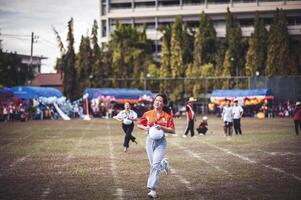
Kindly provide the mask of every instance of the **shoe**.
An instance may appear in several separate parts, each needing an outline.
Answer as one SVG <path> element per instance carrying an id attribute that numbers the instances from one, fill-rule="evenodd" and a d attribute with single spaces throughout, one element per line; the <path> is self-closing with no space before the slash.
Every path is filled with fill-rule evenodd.
<path id="1" fill-rule="evenodd" d="M 185 138 L 188 136 L 184 135 L 181 137 Z"/>
<path id="2" fill-rule="evenodd" d="M 158 198 L 158 196 L 155 190 L 150 190 L 149 194 L 148 192 L 148 197 L 151 198 Z"/>
<path id="3" fill-rule="evenodd" d="M 127 147 L 124 147 L 124 152 L 127 152 Z"/>
<path id="4" fill-rule="evenodd" d="M 170 168 L 169 164 L 168 159 L 164 158 L 162 161 L 164 168 L 164 170 L 167 176 L 170 172 Z"/>

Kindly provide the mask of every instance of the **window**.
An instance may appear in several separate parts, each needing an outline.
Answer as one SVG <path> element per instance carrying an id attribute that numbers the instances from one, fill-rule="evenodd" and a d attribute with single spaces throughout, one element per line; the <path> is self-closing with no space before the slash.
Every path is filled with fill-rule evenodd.
<path id="1" fill-rule="evenodd" d="M 102 37 L 106 37 L 107 35 L 107 31 L 106 20 L 102 20 L 101 22 L 102 30 L 101 28 L 102 33 Z"/>
<path id="2" fill-rule="evenodd" d="M 126 3 L 111 3 L 110 6 L 111 9 L 130 9 L 132 7 L 130 1 L 129 3 L 125 2 Z"/>
<path id="3" fill-rule="evenodd" d="M 134 7 L 137 8 L 144 8 L 151 7 L 155 7 L 155 1 L 149 1 L 137 2 L 135 1 Z"/>
<path id="4" fill-rule="evenodd" d="M 180 5 L 180 1 L 178 0 L 158 0 L 159 7 L 160 6 L 179 6 Z"/>
<path id="5" fill-rule="evenodd" d="M 208 2 L 207 0 L 208 4 L 230 4 L 230 0 L 208 0 Z"/>
<path id="6" fill-rule="evenodd" d="M 204 4 L 204 0 L 183 0 L 183 4 L 186 5 L 193 5 L 200 4 Z"/>

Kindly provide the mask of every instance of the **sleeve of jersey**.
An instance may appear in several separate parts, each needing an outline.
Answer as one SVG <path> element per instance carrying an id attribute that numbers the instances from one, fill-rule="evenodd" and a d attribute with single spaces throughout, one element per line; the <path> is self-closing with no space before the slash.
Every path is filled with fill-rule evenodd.
<path id="1" fill-rule="evenodd" d="M 173 129 L 175 129 L 175 127 L 173 119 L 171 116 L 169 116 L 167 122 L 167 127 L 169 127 Z"/>
<path id="2" fill-rule="evenodd" d="M 145 114 L 138 120 L 138 124 L 140 124 L 144 126 L 147 126 L 148 125 L 148 121 Z"/>

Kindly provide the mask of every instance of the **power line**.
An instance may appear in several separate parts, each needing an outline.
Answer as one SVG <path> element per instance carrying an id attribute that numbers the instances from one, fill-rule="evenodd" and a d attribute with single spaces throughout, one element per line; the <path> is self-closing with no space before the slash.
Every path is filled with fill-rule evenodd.
<path id="1" fill-rule="evenodd" d="M 0 33 L 0 36 L 9 37 L 31 37 L 31 35 L 26 35 L 16 34 L 12 34 Z"/>

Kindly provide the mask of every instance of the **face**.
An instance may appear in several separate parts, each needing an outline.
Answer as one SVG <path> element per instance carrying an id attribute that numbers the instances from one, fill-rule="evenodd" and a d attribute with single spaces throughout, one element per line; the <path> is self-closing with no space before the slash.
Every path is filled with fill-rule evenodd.
<path id="1" fill-rule="evenodd" d="M 127 101 L 124 105 L 124 107 L 126 110 L 130 109 L 130 105 Z"/>
<path id="2" fill-rule="evenodd" d="M 153 105 L 155 109 L 162 109 L 164 105 L 163 101 L 164 103 L 163 97 L 159 96 L 157 96 L 154 101 Z"/>

